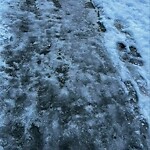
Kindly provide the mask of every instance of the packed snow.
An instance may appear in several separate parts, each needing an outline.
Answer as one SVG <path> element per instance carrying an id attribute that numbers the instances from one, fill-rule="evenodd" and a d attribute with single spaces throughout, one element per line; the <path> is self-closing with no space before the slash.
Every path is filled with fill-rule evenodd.
<path id="1" fill-rule="evenodd" d="M 0 0 L 0 150 L 19 149 L 40 149 L 47 150 L 52 149 L 61 150 L 68 149 L 95 150 L 111 149 L 119 150 L 126 149 L 130 150 L 135 149 L 148 149 L 150 142 L 149 126 L 150 124 L 150 75 L 149 71 L 150 63 L 150 43 L 149 39 L 150 23 L 149 0 L 140 0 L 136 2 L 132 2 L 120 0 L 92 0 L 93 4 L 88 0 L 22 0 Z"/>
<path id="2" fill-rule="evenodd" d="M 129 78 L 134 82 L 135 86 L 138 91 L 139 101 L 140 99 L 139 104 L 141 109 L 141 113 L 146 117 L 150 125 L 150 1 L 148 0 L 131 1 L 127 0 L 93 0 L 94 5 L 99 9 L 97 10 L 103 13 L 101 14 L 99 19 L 103 21 L 103 22 L 106 27 L 107 31 L 104 35 L 104 41 L 106 49 L 109 53 L 115 65 L 120 70 L 120 74 L 123 79 L 129 79 Z M 137 66 L 136 69 L 140 75 L 144 78 L 145 82 L 138 78 L 137 75 L 134 75 L 134 68 L 130 70 L 128 68 L 125 63 L 127 62 L 124 62 L 120 61 L 119 55 L 116 46 L 117 42 L 121 42 L 123 43 L 128 47 L 133 44 L 137 49 L 141 55 L 143 60 L 144 64 L 143 66 Z M 147 87 L 146 88 L 144 92 L 140 92 L 138 85 L 134 81 L 136 78 L 142 85 Z M 127 47 L 127 52 L 129 52 L 129 47 L 128 49 Z"/>

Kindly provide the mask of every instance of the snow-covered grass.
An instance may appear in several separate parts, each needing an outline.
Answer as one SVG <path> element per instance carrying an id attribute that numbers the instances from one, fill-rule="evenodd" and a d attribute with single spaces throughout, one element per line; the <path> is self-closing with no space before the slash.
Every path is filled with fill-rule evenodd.
<path id="1" fill-rule="evenodd" d="M 104 35 L 104 42 L 107 50 L 111 57 L 113 61 L 113 62 L 118 69 L 123 80 L 131 79 L 135 86 L 139 96 L 139 104 L 142 112 L 149 122 L 150 125 L 150 70 L 150 17 L 150 1 L 148 0 L 129 1 L 129 0 L 126 1 L 122 0 L 93 0 L 93 2 L 98 9 L 99 7 L 100 15 L 100 19 L 104 24 L 107 30 L 107 31 Z M 129 70 L 129 64 L 120 60 L 120 56 L 118 51 L 116 47 L 116 44 L 118 41 L 124 43 L 127 48 L 127 53 L 130 53 L 128 48 L 130 45 L 134 45 L 137 49 L 137 51 L 141 54 L 142 60 L 144 64 L 143 66 L 135 66 L 135 64 L 131 65 Z M 145 81 L 140 81 L 143 82 L 143 86 L 146 86 L 147 90 L 144 95 L 138 90 L 138 86 L 134 81 L 135 77 L 138 81 L 137 75 L 138 73 L 143 77 Z M 136 74 L 134 70 L 134 69 L 136 69 Z"/>

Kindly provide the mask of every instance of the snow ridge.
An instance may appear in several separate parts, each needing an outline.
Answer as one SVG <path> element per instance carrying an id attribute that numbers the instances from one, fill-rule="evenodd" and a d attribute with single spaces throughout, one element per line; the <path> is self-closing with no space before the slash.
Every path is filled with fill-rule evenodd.
<path id="1" fill-rule="evenodd" d="M 104 36 L 104 41 L 106 48 L 112 59 L 114 64 L 121 71 L 119 71 L 123 80 L 131 79 L 133 83 L 136 88 L 139 98 L 139 103 L 141 110 L 141 112 L 148 121 L 150 125 L 150 70 L 149 72 L 150 64 L 150 13 L 149 9 L 150 5 L 150 0 L 138 1 L 134 1 L 130 2 L 121 0 L 105 1 L 93 0 L 94 4 L 99 10 L 101 12 L 100 19 L 104 24 L 107 30 Z"/>

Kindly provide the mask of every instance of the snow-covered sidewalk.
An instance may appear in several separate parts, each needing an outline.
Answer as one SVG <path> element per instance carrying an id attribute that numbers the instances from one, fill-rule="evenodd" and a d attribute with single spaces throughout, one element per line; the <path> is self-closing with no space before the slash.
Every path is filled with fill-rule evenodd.
<path id="1" fill-rule="evenodd" d="M 8 150 L 15 149 L 64 150 L 70 149 L 74 150 L 78 149 L 85 150 L 104 150 L 102 149 L 119 150 L 148 149 L 150 143 L 149 126 L 145 118 L 141 115 L 139 107 L 140 100 L 139 93 L 149 97 L 147 82 L 150 79 L 143 75 L 145 64 L 144 57 L 137 46 L 136 40 L 133 35 L 129 39 L 131 32 L 124 31 L 124 24 L 121 19 L 110 18 L 105 13 L 108 8 L 112 8 L 111 3 L 105 8 L 105 0 L 99 9 L 95 8 L 91 2 L 86 0 L 28 0 L 20 1 L 10 0 L 4 2 L 0 1 L 1 7 L 0 16 L 2 32 L 0 38 L 1 45 L 0 52 L 0 75 L 0 149 Z M 127 54 L 127 58 L 123 58 L 125 54 Z M 137 78 L 140 82 L 138 86 Z M 141 80 L 142 84 L 140 89 Z"/>

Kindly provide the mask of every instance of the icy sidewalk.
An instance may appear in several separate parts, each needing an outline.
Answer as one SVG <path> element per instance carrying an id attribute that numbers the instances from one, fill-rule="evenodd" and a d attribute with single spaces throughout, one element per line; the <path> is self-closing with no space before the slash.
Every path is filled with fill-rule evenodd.
<path id="1" fill-rule="evenodd" d="M 5 150 L 14 149 L 65 150 L 70 149 L 74 150 L 78 149 L 85 150 L 101 150 L 106 149 L 110 150 L 135 149 L 148 149 L 149 145 L 149 127 L 145 119 L 140 115 L 138 103 L 138 94 L 131 80 L 123 80 L 118 69 L 111 58 L 110 54 L 104 46 L 102 38 L 107 29 L 102 22 L 97 22 L 99 14 L 91 3 L 86 1 L 75 0 L 26 0 L 17 4 L 14 10 L 6 14 L 7 25 L 12 33 L 10 42 L 4 44 L 0 54 L 5 64 L 0 70 L 5 76 L 7 83 L 3 88 L 0 98 L 0 108 L 3 121 L 0 128 L 0 144 Z"/>

